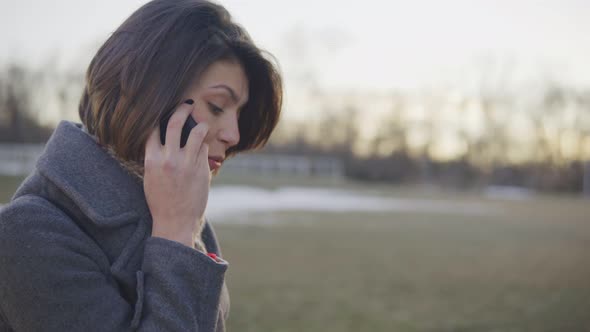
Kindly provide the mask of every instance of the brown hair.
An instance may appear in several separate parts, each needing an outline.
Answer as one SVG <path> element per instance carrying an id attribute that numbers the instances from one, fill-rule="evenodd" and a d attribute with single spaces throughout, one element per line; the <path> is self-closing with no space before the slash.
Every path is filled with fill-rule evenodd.
<path id="1" fill-rule="evenodd" d="M 91 135 L 95 135 L 101 145 L 111 147 L 121 159 L 142 162 L 144 157 L 145 144 L 153 128 L 181 102 L 182 94 L 194 80 L 202 74 L 209 65 L 220 60 L 238 61 L 243 67 L 249 82 L 249 100 L 243 107 L 238 122 L 241 141 L 226 152 L 227 157 L 242 151 L 264 146 L 278 122 L 282 104 L 282 85 L 281 78 L 274 64 L 267 58 L 268 54 L 256 47 L 246 31 L 232 20 L 231 16 L 222 6 L 203 0 L 155 0 L 146 4 L 133 13 L 104 43 L 90 63 L 86 76 L 86 84 L 79 106 L 79 116 Z"/>

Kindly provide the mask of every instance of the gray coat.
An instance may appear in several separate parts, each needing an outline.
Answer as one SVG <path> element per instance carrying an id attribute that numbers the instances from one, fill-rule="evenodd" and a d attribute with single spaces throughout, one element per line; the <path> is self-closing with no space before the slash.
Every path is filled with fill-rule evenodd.
<path id="1" fill-rule="evenodd" d="M 203 253 L 173 241 L 150 236 L 152 221 L 140 181 L 127 173 L 116 160 L 98 146 L 92 138 L 82 131 L 80 124 L 62 121 L 48 142 L 36 168 L 21 185 L 9 204 L 0 211 L 0 331 L 223 331 L 229 308 L 229 299 L 224 281 L 227 263 L 217 263 Z M 216 238 L 210 224 L 206 223 L 201 237 L 208 251 L 220 254 Z"/>

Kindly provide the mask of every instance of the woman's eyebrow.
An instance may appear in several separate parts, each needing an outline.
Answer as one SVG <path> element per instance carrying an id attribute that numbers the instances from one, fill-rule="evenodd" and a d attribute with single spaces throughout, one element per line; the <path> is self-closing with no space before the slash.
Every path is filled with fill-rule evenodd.
<path id="1" fill-rule="evenodd" d="M 229 86 L 222 84 L 218 85 L 217 85 L 209 87 L 209 88 L 216 89 L 223 89 L 227 91 L 232 99 L 236 104 L 240 101 L 239 100 L 236 94 L 233 89 L 232 90 Z"/>

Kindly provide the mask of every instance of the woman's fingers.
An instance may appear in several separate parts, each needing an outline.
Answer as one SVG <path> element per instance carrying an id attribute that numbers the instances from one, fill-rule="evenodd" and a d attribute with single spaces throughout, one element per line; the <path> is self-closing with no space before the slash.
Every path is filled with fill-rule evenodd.
<path id="1" fill-rule="evenodd" d="M 160 145 L 160 125 L 151 133 L 146 148 L 150 152 L 155 152 L 146 157 L 146 170 L 144 178 L 144 191 L 153 221 L 152 235 L 176 241 L 192 247 L 194 241 L 193 237 L 200 234 L 204 212 L 206 208 L 211 178 L 208 162 L 208 145 L 204 142 L 208 131 L 208 125 L 204 122 L 191 129 L 187 143 L 184 147 L 180 149 L 180 140 L 182 129 L 193 108 L 190 104 L 182 104 L 175 111 L 168 122 L 166 129 L 165 146 Z"/>
<path id="2" fill-rule="evenodd" d="M 180 142 L 181 132 L 184 125 L 194 106 L 186 103 L 182 103 L 176 110 L 171 117 L 167 125 L 165 143 L 166 150 L 171 151 L 178 151 L 180 148 Z"/>
<path id="3" fill-rule="evenodd" d="M 152 131 L 146 142 L 145 149 L 145 159 L 151 158 L 156 155 L 161 151 L 162 147 L 159 137 L 160 137 L 160 131 L 159 126 L 156 126 Z"/>
<path id="4" fill-rule="evenodd" d="M 194 163 L 197 160 L 199 152 L 202 148 L 203 143 L 208 132 L 209 127 L 208 127 L 207 123 L 202 122 L 202 123 L 197 124 L 197 126 L 191 129 L 185 148 L 192 157 L 191 159 Z"/>
<path id="5" fill-rule="evenodd" d="M 196 166 L 197 168 L 203 172 L 203 176 L 207 176 L 208 182 L 209 184 L 211 180 L 211 176 L 208 158 L 209 152 L 209 147 L 207 143 L 203 143 L 197 155 Z"/>

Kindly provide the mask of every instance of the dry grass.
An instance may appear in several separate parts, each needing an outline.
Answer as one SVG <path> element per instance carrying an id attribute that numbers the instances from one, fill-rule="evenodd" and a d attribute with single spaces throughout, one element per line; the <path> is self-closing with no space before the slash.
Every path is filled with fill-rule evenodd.
<path id="1" fill-rule="evenodd" d="M 18 186 L 24 179 L 24 177 L 4 176 L 0 175 L 0 205 L 8 202 L 14 193 Z"/>
<path id="2" fill-rule="evenodd" d="M 419 213 L 345 214 L 290 212 L 257 215 L 261 218 L 278 220 L 278 224 L 262 226 L 216 225 L 226 257 L 231 264 L 227 279 L 232 299 L 229 331 L 590 331 L 590 210 L 588 202 L 576 199 L 548 197 L 526 202 L 485 201 L 502 212 L 498 215 L 483 217 L 455 215 L 432 215 Z"/>

